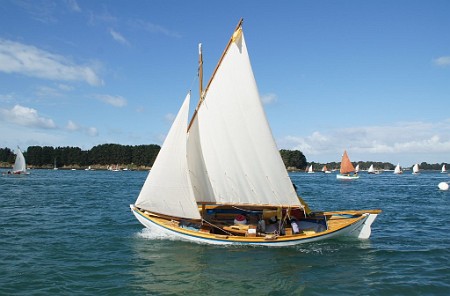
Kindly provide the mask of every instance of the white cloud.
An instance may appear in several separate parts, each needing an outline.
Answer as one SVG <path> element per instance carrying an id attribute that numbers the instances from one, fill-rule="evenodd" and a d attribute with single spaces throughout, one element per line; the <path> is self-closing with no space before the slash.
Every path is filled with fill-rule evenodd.
<path id="1" fill-rule="evenodd" d="M 77 65 L 62 56 L 48 52 L 32 46 L 4 39 L 0 39 L 0 71 L 7 73 L 17 73 L 32 77 L 51 80 L 64 81 L 84 81 L 91 85 L 97 86 L 104 84 L 98 76 L 94 67 L 85 65 Z"/>
<path id="2" fill-rule="evenodd" d="M 438 58 L 437 58 L 433 60 L 433 63 L 438 66 L 442 67 L 446 67 L 450 66 L 450 56 L 443 56 Z"/>
<path id="3" fill-rule="evenodd" d="M 9 109 L 0 109 L 0 120 L 19 125 L 24 126 L 42 128 L 49 129 L 56 128 L 56 126 L 52 119 L 44 118 L 38 114 L 37 110 L 19 105 L 15 105 L 12 109 L 8 110 Z"/>
<path id="4" fill-rule="evenodd" d="M 120 96 L 104 95 L 95 95 L 94 97 L 99 100 L 103 102 L 111 105 L 115 107 L 123 107 L 127 105 L 127 100 L 124 98 Z"/>
<path id="5" fill-rule="evenodd" d="M 270 93 L 261 96 L 261 100 L 264 105 L 275 103 L 277 100 L 277 95 L 272 93 Z"/>
<path id="6" fill-rule="evenodd" d="M 144 30 L 153 33 L 158 33 L 171 37 L 180 38 L 181 36 L 180 34 L 174 31 L 168 29 L 160 25 L 154 24 L 147 21 L 141 20 L 140 19 L 136 20 L 135 21 L 134 19 L 129 21 L 130 26 Z"/>
<path id="7" fill-rule="evenodd" d="M 411 163 L 423 161 L 448 161 L 448 156 L 450 153 L 450 125 L 448 120 L 436 123 L 424 122 L 408 122 L 396 123 L 390 126 L 370 126 L 330 130 L 326 132 L 315 132 L 308 136 L 303 137 L 295 136 L 288 136 L 279 141 L 282 147 L 288 149 L 297 149 L 303 152 L 308 159 L 319 159 L 315 161 L 337 161 L 344 150 L 350 151 L 353 156 L 351 160 L 370 160 L 377 159 L 381 161 L 386 161 L 397 162 L 397 159 L 402 159 Z"/>
<path id="8" fill-rule="evenodd" d="M 76 0 L 66 0 L 69 8 L 73 11 L 77 12 L 81 12 L 81 9 L 78 4 Z"/>
<path id="9" fill-rule="evenodd" d="M 112 29 L 110 29 L 110 33 L 114 40 L 124 45 L 130 46 L 128 45 L 130 45 L 128 41 L 123 37 L 123 35 L 116 31 Z"/>
<path id="10" fill-rule="evenodd" d="M 71 120 L 69 120 L 66 126 L 66 129 L 72 132 L 81 132 L 88 135 L 89 136 L 94 137 L 98 136 L 98 132 L 97 128 L 93 127 L 84 127 L 77 124 Z"/>

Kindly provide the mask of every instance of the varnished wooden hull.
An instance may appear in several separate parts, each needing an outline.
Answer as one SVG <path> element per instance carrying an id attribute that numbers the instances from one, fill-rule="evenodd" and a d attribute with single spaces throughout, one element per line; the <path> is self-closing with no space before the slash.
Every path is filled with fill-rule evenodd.
<path id="1" fill-rule="evenodd" d="M 328 229 L 320 232 L 311 232 L 296 234 L 275 236 L 271 235 L 259 236 L 245 236 L 239 235 L 217 234 L 183 228 L 179 226 L 179 221 L 140 210 L 133 205 L 130 205 L 132 212 L 143 225 L 151 230 L 168 236 L 172 238 L 177 238 L 188 241 L 207 244 L 222 245 L 258 245 L 274 247 L 292 246 L 303 243 L 312 242 L 344 235 L 362 238 L 369 238 L 371 230 L 371 225 L 380 211 L 379 210 L 326 212 L 322 214 L 329 216 L 328 222 Z"/>

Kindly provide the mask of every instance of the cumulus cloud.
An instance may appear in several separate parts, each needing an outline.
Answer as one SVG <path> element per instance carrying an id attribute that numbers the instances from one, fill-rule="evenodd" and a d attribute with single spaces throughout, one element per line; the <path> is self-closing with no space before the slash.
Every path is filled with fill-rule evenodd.
<path id="1" fill-rule="evenodd" d="M 95 95 L 94 97 L 99 100 L 103 102 L 111 105 L 115 107 L 123 107 L 127 105 L 127 100 L 124 98 L 120 96 L 104 95 Z"/>
<path id="2" fill-rule="evenodd" d="M 103 83 L 97 74 L 96 69 L 92 66 L 75 64 L 63 56 L 51 53 L 32 46 L 4 39 L 0 39 L 0 71 L 7 73 L 16 73 L 32 77 L 51 80 L 64 81 L 83 81 L 94 86 L 102 85 Z"/>
<path id="3" fill-rule="evenodd" d="M 433 60 L 433 63 L 438 66 L 443 67 L 449 67 L 450 65 L 450 56 L 443 56 L 438 58 L 437 58 Z"/>
<path id="4" fill-rule="evenodd" d="M 320 159 L 324 157 L 335 156 L 334 160 L 340 156 L 344 150 L 348 150 L 362 160 L 381 159 L 386 162 L 390 159 L 407 158 L 411 160 L 417 158 L 421 155 L 431 158 L 446 154 L 450 154 L 450 126 L 448 120 L 436 123 L 424 122 L 405 122 L 393 124 L 392 126 L 371 126 L 329 130 L 325 132 L 314 132 L 310 135 L 301 137 L 297 136 L 288 136 L 279 141 L 282 147 L 289 149 L 297 149 L 303 152 L 307 157 Z"/>
<path id="5" fill-rule="evenodd" d="M 37 110 L 19 105 L 15 105 L 12 109 L 8 110 L 9 109 L 0 109 L 0 120 L 11 123 L 23 126 L 40 128 L 49 129 L 56 128 L 56 126 L 52 119 L 46 118 L 39 115 Z"/>
<path id="6" fill-rule="evenodd" d="M 69 120 L 66 126 L 66 129 L 72 132 L 81 132 L 88 135 L 92 137 L 94 137 L 98 136 L 98 132 L 97 128 L 93 127 L 87 127 L 81 126 L 77 124 L 71 120 Z"/>
<path id="7" fill-rule="evenodd" d="M 110 33 L 114 40 L 124 45 L 130 46 L 128 45 L 130 45 L 128 41 L 128 40 L 125 39 L 123 35 L 116 31 L 112 29 L 110 29 Z"/>

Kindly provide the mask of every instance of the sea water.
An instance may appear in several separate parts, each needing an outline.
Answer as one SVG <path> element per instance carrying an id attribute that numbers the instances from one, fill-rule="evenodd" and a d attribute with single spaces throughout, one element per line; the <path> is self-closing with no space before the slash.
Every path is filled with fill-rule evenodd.
<path id="1" fill-rule="evenodd" d="M 294 173 L 290 175 L 300 194 L 313 210 L 383 209 L 372 227 L 372 237 L 367 240 L 344 238 L 280 248 L 254 247 L 227 247 L 204 245 L 173 240 L 143 228 L 130 212 L 129 204 L 134 203 L 148 172 L 125 171 L 119 172 L 102 171 L 32 170 L 31 175 L 22 177 L 0 176 L 0 295 L 292 295 L 450 295 L 450 289 L 450 191 L 440 191 L 437 186 L 441 181 L 450 181 L 450 175 L 427 171 L 415 176 L 407 172 L 400 176 L 388 171 L 378 175 L 362 173 L 360 179 L 351 181 L 336 180 L 335 174 L 316 174 Z"/>

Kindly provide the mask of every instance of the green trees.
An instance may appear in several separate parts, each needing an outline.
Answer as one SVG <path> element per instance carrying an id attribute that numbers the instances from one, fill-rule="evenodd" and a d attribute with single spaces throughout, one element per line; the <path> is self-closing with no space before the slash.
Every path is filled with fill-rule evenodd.
<path id="1" fill-rule="evenodd" d="M 280 152 L 281 156 L 286 167 L 287 168 L 293 168 L 300 169 L 302 170 L 306 168 L 307 163 L 306 158 L 301 151 L 297 150 L 287 150 L 281 149 Z"/>
<path id="2" fill-rule="evenodd" d="M 159 145 L 142 145 L 136 146 L 113 144 L 104 144 L 95 146 L 91 149 L 86 151 L 78 147 L 58 147 L 56 148 L 48 146 L 29 146 L 27 150 L 24 154 L 28 165 L 38 167 L 52 167 L 56 163 L 56 167 L 69 166 L 77 166 L 84 167 L 90 165 L 103 165 L 122 164 L 127 165 L 132 164 L 138 166 L 152 166 L 160 149 Z M 0 162 L 13 164 L 15 157 L 14 152 L 7 148 L 0 148 Z"/>
<path id="3" fill-rule="evenodd" d="M 11 149 L 7 148 L 0 148 L 0 162 L 4 162 L 11 163 L 14 161 L 15 157 L 14 153 Z"/>

